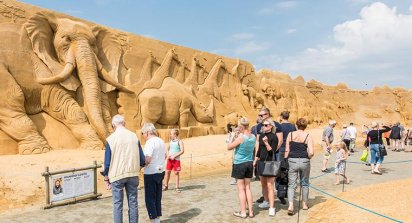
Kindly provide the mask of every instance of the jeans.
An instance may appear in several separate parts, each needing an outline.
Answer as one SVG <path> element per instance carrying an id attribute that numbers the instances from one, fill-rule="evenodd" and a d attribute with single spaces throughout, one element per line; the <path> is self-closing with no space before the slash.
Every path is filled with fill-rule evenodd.
<path id="1" fill-rule="evenodd" d="M 302 187 L 303 200 L 306 204 L 308 202 L 309 190 L 309 186 L 303 184 L 302 185 L 303 181 L 308 184 L 309 183 L 310 167 L 310 160 L 306 158 L 289 158 L 288 160 L 289 164 L 288 181 L 289 179 L 288 186 L 288 199 L 289 203 L 293 203 L 294 201 L 294 195 L 297 187 L 297 183 L 298 175 L 299 174 Z"/>
<path id="2" fill-rule="evenodd" d="M 385 157 L 380 155 L 380 151 L 379 144 L 370 144 L 370 148 L 371 160 L 370 159 L 371 164 L 375 164 L 376 163 L 381 164 L 383 162 L 384 158 Z"/>
<path id="3" fill-rule="evenodd" d="M 150 219 L 155 219 L 161 216 L 162 216 L 161 208 L 162 190 L 162 182 L 165 175 L 165 171 L 161 173 L 151 174 L 145 174 L 144 177 L 145 199 L 146 206 L 148 213 Z"/>
<path id="4" fill-rule="evenodd" d="M 125 187 L 127 197 L 129 210 L 128 213 L 130 223 L 138 223 L 138 206 L 137 193 L 137 189 L 139 182 L 137 175 L 136 177 L 131 177 L 125 178 L 112 182 L 113 209 L 113 213 L 114 223 L 123 223 L 123 205 L 124 195 L 123 190 Z"/>

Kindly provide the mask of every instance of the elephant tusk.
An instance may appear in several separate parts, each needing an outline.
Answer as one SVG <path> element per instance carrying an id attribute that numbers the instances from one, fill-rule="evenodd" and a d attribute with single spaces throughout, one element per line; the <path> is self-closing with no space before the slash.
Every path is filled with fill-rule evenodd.
<path id="1" fill-rule="evenodd" d="M 59 83 L 67 79 L 72 73 L 75 67 L 75 65 L 71 62 L 67 62 L 63 70 L 58 74 L 52 77 L 38 78 L 37 77 L 37 82 L 41 84 L 52 84 Z"/>
<path id="2" fill-rule="evenodd" d="M 131 90 L 114 80 L 103 67 L 95 54 L 95 59 L 98 70 L 99 77 L 101 78 L 111 85 L 115 87 L 119 90 L 126 93 L 135 94 L 135 92 Z"/>

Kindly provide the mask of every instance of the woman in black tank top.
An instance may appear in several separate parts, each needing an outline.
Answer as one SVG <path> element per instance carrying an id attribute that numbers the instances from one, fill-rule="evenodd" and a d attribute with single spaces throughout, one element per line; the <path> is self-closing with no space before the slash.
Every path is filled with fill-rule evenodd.
<path id="1" fill-rule="evenodd" d="M 305 130 L 307 126 L 307 122 L 305 118 L 300 118 L 296 123 L 298 130 L 288 134 L 286 142 L 285 159 L 288 159 L 289 166 L 288 179 L 289 180 L 288 187 L 288 197 L 289 203 L 288 212 L 289 216 L 294 214 L 294 201 L 295 193 L 297 186 L 297 180 L 299 176 L 301 182 L 309 183 L 310 167 L 310 160 L 314 154 L 314 146 L 312 137 Z M 303 202 L 303 210 L 309 209 L 308 204 L 309 188 L 306 184 L 302 186 Z"/>

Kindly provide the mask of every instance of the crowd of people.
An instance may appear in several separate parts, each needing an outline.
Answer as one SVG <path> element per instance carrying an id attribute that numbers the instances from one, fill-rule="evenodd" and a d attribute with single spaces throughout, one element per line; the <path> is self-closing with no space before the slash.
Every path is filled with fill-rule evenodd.
<path id="1" fill-rule="evenodd" d="M 272 217 L 276 215 L 275 201 L 276 195 L 284 206 L 289 202 L 288 215 L 294 215 L 295 211 L 294 204 L 294 200 L 298 181 L 309 183 L 310 169 L 310 160 L 314 154 L 314 144 L 312 136 L 305 130 L 308 124 L 306 118 L 299 118 L 295 124 L 288 122 L 290 112 L 285 111 L 280 114 L 281 118 L 280 123 L 271 118 L 270 110 L 264 107 L 259 112 L 256 125 L 251 127 L 248 119 L 244 118 L 240 119 L 237 127 L 238 132 L 234 131 L 230 134 L 227 146 L 228 150 L 234 150 L 234 156 L 232 172 L 232 177 L 236 179 L 240 210 L 233 213 L 234 216 L 242 218 L 253 218 L 254 214 L 252 208 L 253 198 L 250 186 L 250 182 L 254 174 L 261 184 L 262 196 L 255 201 L 259 204 L 259 208 L 268 210 L 268 215 Z M 308 203 L 309 189 L 307 183 L 302 188 L 303 199 L 302 206 L 303 211 L 309 209 Z M 278 173 L 267 173 L 265 165 L 274 161 L 278 162 Z"/>
<path id="2" fill-rule="evenodd" d="M 302 210 L 308 210 L 309 182 L 311 167 L 311 159 L 314 155 L 314 139 L 306 130 L 309 122 L 304 118 L 298 118 L 295 124 L 289 122 L 289 112 L 285 111 L 280 114 L 280 123 L 272 119 L 270 110 L 265 107 L 259 110 L 256 125 L 251 126 L 249 119 L 243 117 L 239 119 L 237 126 L 229 130 L 230 134 L 227 143 L 227 150 L 233 150 L 233 163 L 231 176 L 236 180 L 240 210 L 233 213 L 234 216 L 242 218 L 254 218 L 253 205 L 253 197 L 251 187 L 251 181 L 254 177 L 260 181 L 261 189 L 261 197 L 256 200 L 260 209 L 268 209 L 268 215 L 272 217 L 276 215 L 275 198 L 279 199 L 283 205 L 288 204 L 288 215 L 295 215 L 295 193 L 300 181 L 302 197 Z M 151 222 L 159 222 L 162 215 L 162 192 L 168 190 L 172 170 L 175 176 L 175 191 L 180 194 L 179 179 L 179 174 L 181 170 L 180 157 L 184 152 L 184 146 L 183 141 L 179 139 L 179 129 L 172 129 L 170 133 L 170 141 L 168 146 L 157 135 L 157 131 L 153 123 L 145 123 L 141 129 L 141 133 L 146 142 L 143 149 L 136 134 L 126 129 L 124 117 L 116 114 L 111 121 L 114 131 L 106 140 L 103 176 L 108 190 L 112 189 L 113 199 L 113 211 L 114 223 L 123 222 L 123 191 L 125 189 L 129 208 L 128 214 L 130 222 L 138 222 L 137 197 L 138 178 L 140 170 L 144 167 L 144 184 L 146 209 Z M 370 155 L 370 160 L 366 164 L 371 166 L 371 173 L 381 175 L 381 168 L 386 152 L 384 144 L 385 138 L 387 148 L 396 151 L 412 151 L 406 149 L 406 145 L 412 145 L 412 126 L 406 129 L 398 123 L 382 125 L 374 122 L 370 126 L 362 126 L 362 133 L 367 137 L 364 144 Z M 343 129 L 340 133 L 340 140 L 336 140 L 334 136 L 334 129 L 338 123 L 334 120 L 330 120 L 324 129 L 322 135 L 323 160 L 321 172 L 329 172 L 328 163 L 334 150 L 336 150 L 336 156 L 334 170 L 336 177 L 336 185 L 341 184 L 340 177 L 348 185 L 350 181 L 346 173 L 346 161 L 356 148 L 357 130 L 353 123 L 342 125 Z M 274 166 L 268 169 L 267 164 Z"/>

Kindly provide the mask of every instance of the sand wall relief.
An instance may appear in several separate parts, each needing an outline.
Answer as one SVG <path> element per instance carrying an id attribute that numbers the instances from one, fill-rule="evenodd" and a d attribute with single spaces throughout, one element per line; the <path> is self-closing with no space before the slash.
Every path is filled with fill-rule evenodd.
<path id="1" fill-rule="evenodd" d="M 137 133 L 144 122 L 155 123 L 162 138 L 167 139 L 170 128 L 180 128 L 184 137 L 225 133 L 227 123 L 233 123 L 240 115 L 254 119 L 259 108 L 268 106 L 276 116 L 280 111 L 289 110 L 293 115 L 292 120 L 298 117 L 307 117 L 312 124 L 322 124 L 329 119 L 346 120 L 386 118 L 404 121 L 411 119 L 412 92 L 404 89 L 377 88 L 372 91 L 352 91 L 343 84 L 327 86 L 315 81 L 306 82 L 302 77 L 291 79 L 288 75 L 265 70 L 255 73 L 253 65 L 245 61 L 204 52 L 120 31 L 54 12 L 14 1 L 0 0 L 0 107 L 0 154 L 33 154 L 61 148 L 102 149 L 105 138 L 112 132 L 111 117 L 117 113 L 126 117 L 126 126 Z"/>

